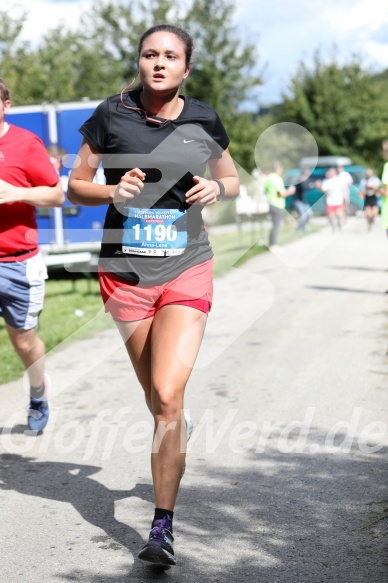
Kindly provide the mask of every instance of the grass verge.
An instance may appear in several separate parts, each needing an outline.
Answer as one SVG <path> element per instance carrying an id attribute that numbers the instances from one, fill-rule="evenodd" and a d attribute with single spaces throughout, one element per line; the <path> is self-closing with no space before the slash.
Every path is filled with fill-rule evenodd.
<path id="1" fill-rule="evenodd" d="M 46 354 L 67 342 L 92 336 L 97 332 L 114 326 L 110 316 L 104 313 L 97 280 L 95 276 L 88 279 L 83 277 L 75 280 L 51 276 L 46 283 L 46 294 L 45 305 L 39 323 L 39 334 L 46 346 Z M 242 264 L 253 256 L 267 251 L 267 247 L 262 243 L 268 241 L 268 229 L 261 228 L 257 223 L 247 225 L 239 231 L 234 224 L 224 230 L 209 229 L 209 238 L 215 254 L 214 265 L 214 276 L 219 277 L 225 275 L 231 268 Z M 10 382 L 22 376 L 24 372 L 23 365 L 10 344 L 3 320 L 0 317 L 0 357 L 2 365 L 0 371 L 0 384 Z M 286 244 L 304 235 L 295 234 L 294 225 L 285 222 L 282 226 L 279 236 L 279 244 Z M 312 227 L 310 232 L 318 228 Z"/>

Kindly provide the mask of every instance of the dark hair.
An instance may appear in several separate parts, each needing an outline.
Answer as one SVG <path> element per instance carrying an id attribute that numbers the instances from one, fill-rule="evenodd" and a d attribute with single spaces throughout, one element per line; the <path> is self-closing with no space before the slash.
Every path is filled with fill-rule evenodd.
<path id="1" fill-rule="evenodd" d="M 9 90 L 4 80 L 0 78 L 0 99 L 4 102 L 11 99 L 10 91 Z"/>
<path id="2" fill-rule="evenodd" d="M 152 27 L 145 31 L 140 38 L 138 46 L 138 59 L 140 56 L 142 46 L 146 38 L 155 33 L 160 32 L 168 32 L 173 34 L 177 36 L 182 42 L 185 48 L 186 62 L 186 66 L 189 66 L 191 59 L 193 51 L 193 41 L 190 35 L 184 30 L 179 27 L 174 25 L 164 24 L 160 24 Z"/>

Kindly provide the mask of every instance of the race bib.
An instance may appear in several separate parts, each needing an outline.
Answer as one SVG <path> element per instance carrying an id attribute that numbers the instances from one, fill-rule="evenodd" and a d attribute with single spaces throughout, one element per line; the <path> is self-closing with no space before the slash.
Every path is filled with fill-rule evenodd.
<path id="1" fill-rule="evenodd" d="M 132 208 L 130 207 L 126 209 L 128 214 L 123 224 L 123 232 L 122 249 L 123 253 L 140 255 L 167 256 L 179 255 L 185 252 L 187 244 L 187 216 L 185 210 L 171 209 L 154 209 Z"/>

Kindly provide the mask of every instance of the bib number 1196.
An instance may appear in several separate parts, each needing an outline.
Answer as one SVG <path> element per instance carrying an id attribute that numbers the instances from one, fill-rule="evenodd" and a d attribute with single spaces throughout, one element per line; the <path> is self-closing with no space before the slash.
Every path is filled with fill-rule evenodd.
<path id="1" fill-rule="evenodd" d="M 126 217 L 123 226 L 123 236 L 122 249 L 124 253 L 141 255 L 168 256 L 181 254 L 185 251 L 187 244 L 187 216 L 185 210 L 171 209 L 148 209 L 128 208 Z"/>

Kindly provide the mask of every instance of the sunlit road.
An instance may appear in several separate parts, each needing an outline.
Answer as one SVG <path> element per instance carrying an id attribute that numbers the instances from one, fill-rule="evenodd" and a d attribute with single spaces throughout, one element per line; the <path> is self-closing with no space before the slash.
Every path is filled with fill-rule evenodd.
<path id="1" fill-rule="evenodd" d="M 388 504 L 387 482 L 388 411 L 387 354 L 388 340 L 388 238 L 378 223 L 370 233 L 362 216 L 349 221 L 341 234 L 333 234 L 326 228 L 281 249 L 278 254 L 264 253 L 215 282 L 215 299 L 203 346 L 187 389 L 186 405 L 195 423 L 174 521 L 177 568 L 158 574 L 135 558 L 150 527 L 153 508 L 149 463 L 149 445 L 152 426 L 140 389 L 114 328 L 87 340 L 74 339 L 47 357 L 47 367 L 53 382 L 50 423 L 42 437 L 24 435 L 26 397 L 21 380 L 1 386 L 0 439 L 0 496 L 2 512 L 0 527 L 2 580 L 12 583 L 64 583 L 70 581 L 116 583 L 166 580 L 171 582 L 354 583 L 382 583 L 388 580 L 387 554 Z"/>

